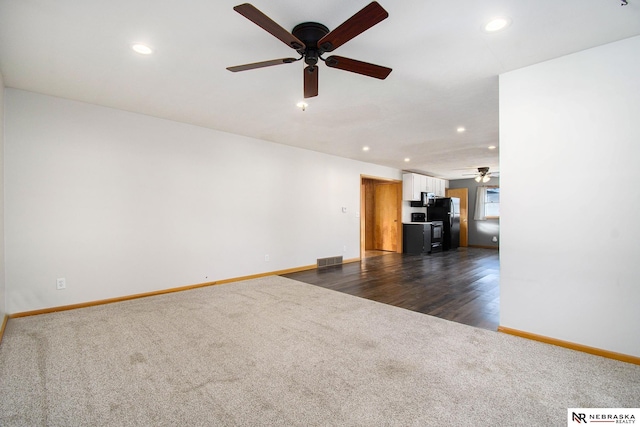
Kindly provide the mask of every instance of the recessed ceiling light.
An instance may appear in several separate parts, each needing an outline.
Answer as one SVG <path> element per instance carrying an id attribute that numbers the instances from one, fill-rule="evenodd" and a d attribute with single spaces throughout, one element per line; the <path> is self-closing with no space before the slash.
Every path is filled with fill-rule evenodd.
<path id="1" fill-rule="evenodd" d="M 492 146 L 494 145 L 490 146 L 489 145 L 488 149 L 492 150 L 496 149 L 496 146 Z"/>
<path id="2" fill-rule="evenodd" d="M 301 111 L 306 111 L 306 109 L 308 106 L 309 105 L 305 102 L 301 101 L 302 102 L 299 102 L 295 105 L 299 108 L 303 110 Z"/>
<path id="3" fill-rule="evenodd" d="M 461 126 L 457 128 L 457 132 L 462 133 L 466 131 L 465 127 L 463 127 Z"/>
<path id="4" fill-rule="evenodd" d="M 153 51 L 150 47 L 149 47 L 143 44 L 137 43 L 131 46 L 132 49 L 136 52 L 144 55 L 148 55 L 154 52 Z"/>
<path id="5" fill-rule="evenodd" d="M 404 160 L 405 162 L 409 162 L 410 160 L 410 158 L 405 158 Z"/>
<path id="6" fill-rule="evenodd" d="M 485 32 L 494 32 L 499 31 L 505 28 L 510 25 L 511 19 L 507 17 L 497 17 L 490 20 L 484 27 Z"/>
<path id="7" fill-rule="evenodd" d="M 362 147 L 362 150 L 365 151 L 365 152 L 370 150 L 370 147 L 366 146 Z"/>

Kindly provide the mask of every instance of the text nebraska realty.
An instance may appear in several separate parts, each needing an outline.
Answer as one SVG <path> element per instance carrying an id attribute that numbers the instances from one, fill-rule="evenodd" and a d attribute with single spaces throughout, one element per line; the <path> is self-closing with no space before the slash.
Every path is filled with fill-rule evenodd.
<path id="1" fill-rule="evenodd" d="M 586 414 L 580 413 L 576 414 L 574 411 L 573 416 L 573 420 L 579 422 L 577 423 L 584 422 L 584 423 L 591 422 L 603 422 L 616 423 L 631 424 L 635 424 L 636 419 L 634 414 L 588 414 L 588 422 L 587 419 Z"/>

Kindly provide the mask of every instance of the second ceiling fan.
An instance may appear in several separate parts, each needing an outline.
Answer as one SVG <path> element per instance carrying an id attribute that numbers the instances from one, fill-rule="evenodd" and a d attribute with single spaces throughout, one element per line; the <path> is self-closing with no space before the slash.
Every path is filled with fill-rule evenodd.
<path id="1" fill-rule="evenodd" d="M 318 60 L 324 61 L 327 66 L 384 80 L 392 72 L 391 68 L 381 66 L 339 56 L 332 55 L 326 58 L 321 57 L 324 53 L 332 51 L 388 17 L 387 11 L 374 1 L 362 9 L 343 23 L 331 31 L 324 25 L 314 22 L 306 22 L 296 25 L 290 33 L 248 2 L 237 6 L 233 9 L 253 22 L 298 52 L 301 56 L 297 58 L 283 58 L 229 67 L 229 71 L 236 72 L 295 62 L 303 59 L 307 65 L 304 69 L 304 98 L 310 98 L 318 95 Z"/>
<path id="2" fill-rule="evenodd" d="M 478 167 L 477 169 L 478 173 L 466 174 L 462 174 L 465 175 L 475 175 L 475 181 L 484 183 L 488 182 L 491 178 L 492 176 L 496 176 L 497 177 L 498 172 L 489 172 L 490 167 Z"/>

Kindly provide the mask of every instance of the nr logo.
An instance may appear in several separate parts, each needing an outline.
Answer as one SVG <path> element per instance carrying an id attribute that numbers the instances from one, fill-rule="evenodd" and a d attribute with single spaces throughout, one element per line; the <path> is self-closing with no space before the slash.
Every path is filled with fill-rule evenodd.
<path id="1" fill-rule="evenodd" d="M 572 418 L 573 422 L 582 423 L 584 422 L 586 425 L 587 421 L 586 418 L 586 414 L 582 413 L 578 413 L 572 412 Z"/>

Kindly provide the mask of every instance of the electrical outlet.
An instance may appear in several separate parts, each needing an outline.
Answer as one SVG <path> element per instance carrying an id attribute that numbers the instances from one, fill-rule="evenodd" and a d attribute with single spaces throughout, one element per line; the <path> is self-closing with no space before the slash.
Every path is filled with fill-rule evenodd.
<path id="1" fill-rule="evenodd" d="M 264 257 L 265 262 L 269 262 L 270 258 L 268 254 Z"/>
<path id="2" fill-rule="evenodd" d="M 66 289 L 66 279 L 64 278 L 58 278 L 56 281 L 56 288 L 57 290 L 61 290 Z"/>

